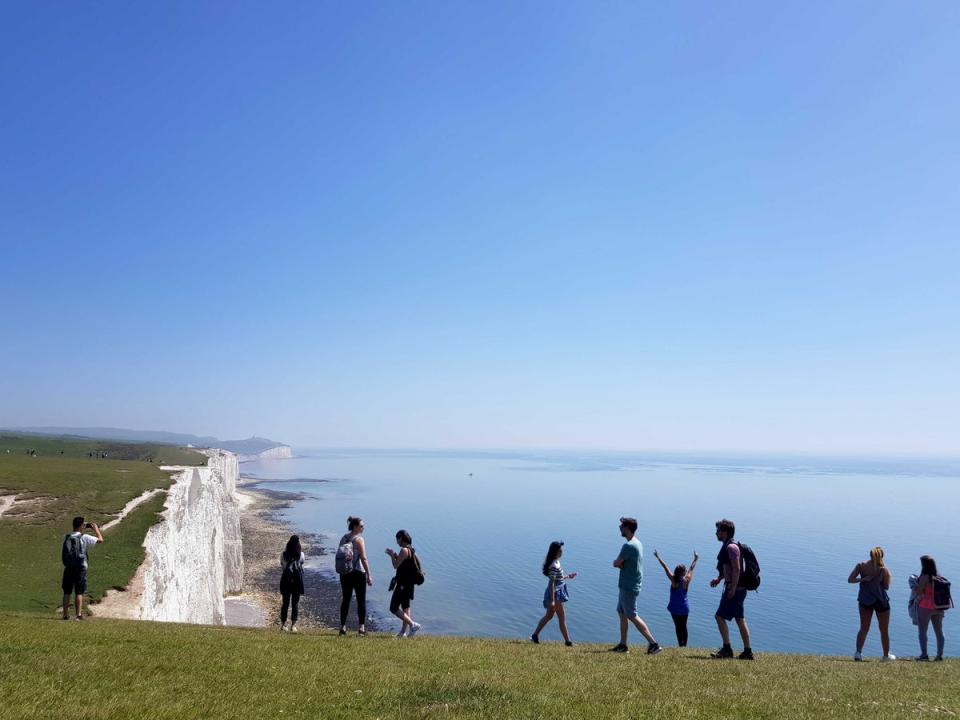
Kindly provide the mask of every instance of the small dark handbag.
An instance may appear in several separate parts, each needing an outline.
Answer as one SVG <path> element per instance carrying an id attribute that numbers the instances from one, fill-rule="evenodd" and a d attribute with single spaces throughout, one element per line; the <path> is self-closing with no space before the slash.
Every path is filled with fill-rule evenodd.
<path id="1" fill-rule="evenodd" d="M 397 578 L 395 575 L 390 581 L 388 588 L 388 591 L 394 591 L 397 586 Z"/>

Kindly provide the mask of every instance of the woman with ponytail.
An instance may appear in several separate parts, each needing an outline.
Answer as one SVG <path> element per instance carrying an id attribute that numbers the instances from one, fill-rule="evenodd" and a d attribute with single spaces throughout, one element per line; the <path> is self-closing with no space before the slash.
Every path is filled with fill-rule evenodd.
<path id="1" fill-rule="evenodd" d="M 848 583 L 859 584 L 858 598 L 860 618 L 860 627 L 856 641 L 855 661 L 861 661 L 863 647 L 870 628 L 872 616 L 876 612 L 883 653 L 882 660 L 888 661 L 897 660 L 889 651 L 889 628 L 890 608 L 888 592 L 891 582 L 891 574 L 884 564 L 884 553 L 881 547 L 874 547 L 870 552 L 870 561 L 858 563 L 848 577 Z"/>
<path id="2" fill-rule="evenodd" d="M 347 518 L 348 532 L 341 539 L 338 547 L 350 549 L 350 564 L 340 576 L 342 599 L 340 608 L 341 636 L 347 634 L 347 621 L 352 595 L 356 594 L 358 619 L 358 632 L 361 637 L 366 635 L 365 623 L 366 617 L 366 588 L 374 584 L 370 569 L 363 537 L 364 525 L 362 518 L 351 516 Z"/>
<path id="3" fill-rule="evenodd" d="M 544 592 L 543 605 L 546 611 L 530 638 L 533 643 L 539 644 L 539 634 L 555 614 L 559 623 L 560 631 L 567 647 L 572 646 L 566 623 L 564 603 L 568 602 L 569 596 L 565 581 L 574 579 L 578 573 L 565 575 L 560 565 L 560 560 L 564 543 L 560 541 L 552 541 L 549 547 L 542 568 L 542 574 L 548 578 L 548 585 Z"/>
<path id="4" fill-rule="evenodd" d="M 671 571 L 656 549 L 654 555 L 660 564 L 670 582 L 670 596 L 667 608 L 674 622 L 679 647 L 686 647 L 688 640 L 687 622 L 690 610 L 687 594 L 699 556 L 695 551 L 689 569 L 683 564 L 678 565 Z"/>

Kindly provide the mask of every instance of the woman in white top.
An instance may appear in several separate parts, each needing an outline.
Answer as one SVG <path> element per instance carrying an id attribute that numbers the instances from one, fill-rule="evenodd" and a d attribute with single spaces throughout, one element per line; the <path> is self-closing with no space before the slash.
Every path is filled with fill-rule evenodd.
<path id="1" fill-rule="evenodd" d="M 565 581 L 574 579 L 577 574 L 573 573 L 565 575 L 560 565 L 564 542 L 560 541 L 553 541 L 550 545 L 541 571 L 548 579 L 548 584 L 544 594 L 543 605 L 546 611 L 530 638 L 533 643 L 539 644 L 539 634 L 555 614 L 558 619 L 560 630 L 567 647 L 572 646 L 566 623 L 564 603 L 568 602 L 569 596 Z"/>

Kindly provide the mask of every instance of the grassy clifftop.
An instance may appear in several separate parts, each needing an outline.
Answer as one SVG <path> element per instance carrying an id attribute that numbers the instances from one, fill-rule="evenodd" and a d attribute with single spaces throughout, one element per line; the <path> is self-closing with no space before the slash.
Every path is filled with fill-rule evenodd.
<path id="1" fill-rule="evenodd" d="M 101 525 L 113 518 L 130 501 L 148 489 L 169 487 L 170 474 L 159 469 L 159 463 L 203 464 L 206 458 L 200 453 L 170 446 L 113 443 L 85 440 L 0 434 L 0 495 L 17 497 L 14 505 L 0 517 L 0 610 L 49 612 L 61 602 L 60 582 L 62 571 L 60 551 L 63 534 L 69 531 L 72 517 L 79 514 Z M 92 551 L 89 596 L 97 600 L 107 588 L 125 586 L 144 557 L 142 543 L 148 528 L 158 520 L 165 498 L 161 493 L 135 509 L 105 536 L 108 542 Z"/>
<path id="2" fill-rule="evenodd" d="M 960 663 L 854 663 L 848 658 L 761 655 L 753 663 L 709 660 L 707 650 L 668 650 L 652 659 L 641 652 L 618 656 L 597 645 L 566 648 L 559 645 L 455 638 L 339 637 L 332 633 L 281 634 L 277 630 L 220 628 L 94 619 L 80 623 L 30 616 L 0 615 L 0 718 L 239 718 L 562 718 L 885 718 L 954 717 L 960 714 Z"/>

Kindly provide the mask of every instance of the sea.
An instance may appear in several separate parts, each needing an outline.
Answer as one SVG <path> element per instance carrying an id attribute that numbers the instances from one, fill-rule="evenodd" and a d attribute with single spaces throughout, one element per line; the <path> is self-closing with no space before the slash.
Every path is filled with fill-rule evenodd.
<path id="1" fill-rule="evenodd" d="M 393 573 L 385 548 L 396 548 L 394 536 L 401 527 L 411 533 L 427 579 L 416 591 L 412 614 L 429 634 L 527 639 L 543 612 L 543 559 L 551 540 L 564 541 L 563 570 L 579 574 L 568 586 L 567 621 L 574 641 L 613 644 L 618 641 L 617 570 L 611 566 L 623 542 L 618 529 L 620 516 L 636 517 L 645 555 L 639 611 L 662 646 L 677 645 L 672 621 L 666 609 L 670 583 L 653 556 L 655 548 L 671 567 L 700 556 L 690 591 L 690 646 L 711 647 L 720 645 L 714 616 L 721 590 L 708 585 L 716 570 L 715 520 L 727 517 L 736 523 L 736 538 L 752 546 L 761 566 L 761 587 L 747 596 L 746 613 L 755 651 L 852 655 L 858 625 L 857 586 L 847 583 L 849 572 L 879 544 L 894 578 L 890 591 L 892 652 L 906 657 L 918 654 L 917 633 L 907 613 L 909 575 L 919 571 L 921 554 L 933 555 L 943 576 L 960 578 L 960 460 L 670 455 L 645 455 L 632 453 L 349 451 L 315 450 L 287 459 L 243 463 L 241 473 L 274 490 L 298 494 L 283 517 L 296 531 L 318 535 L 328 554 L 309 549 L 308 569 L 334 576 L 332 554 L 350 515 L 362 516 L 374 583 L 367 596 L 371 611 L 387 629 L 400 623 L 388 615 L 388 582 Z M 946 618 L 947 654 L 960 645 L 951 616 Z M 880 655 L 879 636 L 874 624 L 865 649 L 866 655 Z M 555 619 L 540 636 L 544 642 L 561 640 Z M 637 631 L 631 630 L 631 643 L 643 643 Z M 734 625 L 730 626 L 735 648 L 740 640 Z"/>

